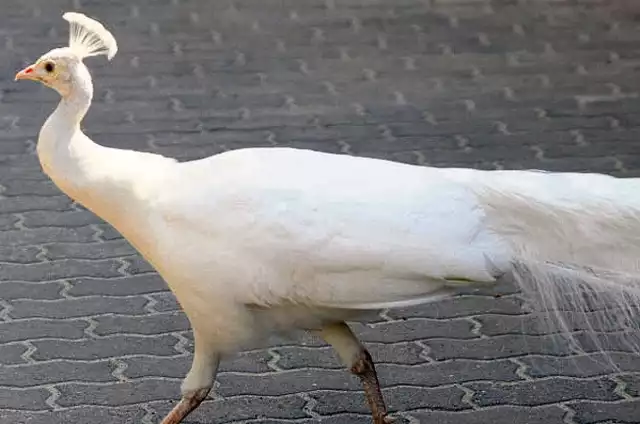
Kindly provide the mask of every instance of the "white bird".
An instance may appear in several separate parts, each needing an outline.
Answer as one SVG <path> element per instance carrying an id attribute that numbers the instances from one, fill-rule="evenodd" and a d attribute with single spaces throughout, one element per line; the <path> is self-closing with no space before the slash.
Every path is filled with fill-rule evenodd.
<path id="1" fill-rule="evenodd" d="M 638 330 L 634 314 L 640 302 L 640 181 L 595 174 L 500 171 L 424 167 L 373 159 L 286 148 L 246 148 L 183 163 L 160 155 L 105 147 L 94 143 L 79 127 L 92 102 L 92 78 L 82 59 L 101 54 L 111 59 L 117 51 L 116 40 L 102 24 L 79 13 L 66 13 L 62 16 L 71 24 L 69 46 L 53 49 L 16 75 L 16 79 L 36 80 L 56 90 L 62 99 L 39 133 L 37 152 L 43 170 L 62 191 L 115 227 L 163 277 L 188 317 L 194 333 L 195 346 L 192 366 L 181 386 L 182 399 L 161 423 L 178 424 L 204 400 L 213 385 L 220 358 L 263 341 L 269 334 L 304 329 L 320 336 L 333 347 L 346 366 L 361 378 L 375 424 L 388 422 L 387 412 L 371 357 L 344 321 L 360 319 L 367 311 L 428 303 L 452 294 L 456 287 L 493 284 L 501 274 L 510 274 L 537 307 L 550 313 L 570 340 L 576 340 L 560 307 L 567 295 L 573 309 L 587 316 L 594 305 L 607 306 L 618 312 L 607 317 L 625 330 Z"/>

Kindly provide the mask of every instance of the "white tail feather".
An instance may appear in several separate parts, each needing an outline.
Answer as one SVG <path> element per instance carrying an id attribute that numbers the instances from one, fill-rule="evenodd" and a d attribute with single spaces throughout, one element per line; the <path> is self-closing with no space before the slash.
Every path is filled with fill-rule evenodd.
<path id="1" fill-rule="evenodd" d="M 514 261 L 512 271 L 515 282 L 525 296 L 531 308 L 544 314 L 540 322 L 544 327 L 545 332 L 558 332 L 568 340 L 572 350 L 578 353 L 585 353 L 585 342 L 594 347 L 590 350 L 601 351 L 622 350 L 633 353 L 640 353 L 640 320 L 637 315 L 640 310 L 640 275 L 633 275 L 601 269 L 581 267 L 566 264 L 523 260 L 519 259 Z M 603 334 L 614 335 L 619 339 L 616 346 L 605 345 L 601 340 Z"/>
<path id="2" fill-rule="evenodd" d="M 527 299 L 531 308 L 544 314 L 539 321 L 545 332 L 557 332 L 570 342 L 571 348 L 579 353 L 585 353 L 585 343 L 593 350 L 601 351 L 622 350 L 640 354 L 640 238 L 640 215 L 637 198 L 628 194 L 628 181 L 616 181 L 611 178 L 609 190 L 577 191 L 557 197 L 550 190 L 541 195 L 529 195 L 507 190 L 500 192 L 485 187 L 477 192 L 485 213 L 487 226 L 502 237 L 512 250 L 511 271 L 515 281 Z M 615 346 L 603 342 L 603 334 L 613 336 L 617 339 Z"/>
<path id="3" fill-rule="evenodd" d="M 80 13 L 72 12 L 63 13 L 63 19 L 67 20 L 70 24 L 69 46 L 73 52 L 81 58 L 100 55 L 106 55 L 108 60 L 111 60 L 117 52 L 117 42 L 111 33 L 100 23 Z"/>

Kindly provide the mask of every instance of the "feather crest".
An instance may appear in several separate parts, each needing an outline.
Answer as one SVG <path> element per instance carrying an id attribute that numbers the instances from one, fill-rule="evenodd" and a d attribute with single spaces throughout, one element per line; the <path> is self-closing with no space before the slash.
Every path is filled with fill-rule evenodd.
<path id="1" fill-rule="evenodd" d="M 63 19 L 67 20 L 70 24 L 69 43 L 70 49 L 81 58 L 100 55 L 106 55 L 108 60 L 111 60 L 117 51 L 117 43 L 114 37 L 102 24 L 95 20 L 90 18 L 83 14 L 75 12 L 67 12 L 63 14 Z"/>

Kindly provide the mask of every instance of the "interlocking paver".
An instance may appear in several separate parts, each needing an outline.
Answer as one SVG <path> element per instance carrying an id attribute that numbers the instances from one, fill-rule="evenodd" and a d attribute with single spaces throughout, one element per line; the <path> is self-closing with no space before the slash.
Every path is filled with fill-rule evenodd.
<path id="1" fill-rule="evenodd" d="M 561 357 L 532 355 L 517 359 L 527 367 L 526 374 L 532 377 L 564 376 L 583 377 L 588 377 L 601 375 L 605 375 L 611 372 L 611 366 L 613 361 L 619 371 L 637 372 L 640 367 L 640 359 L 637 355 L 626 353 L 610 353 L 610 358 L 605 357 L 601 354 Z"/>
<path id="2" fill-rule="evenodd" d="M 545 406 L 533 408 L 524 408 L 509 406 L 500 406 L 502 407 L 489 408 L 480 410 L 451 413 L 447 411 L 438 411 L 416 412 L 411 414 L 421 423 L 455 424 L 459 423 L 472 424 L 483 424 L 487 423 L 502 424 L 525 423 L 562 423 L 567 412 L 558 406 Z"/>
<path id="3" fill-rule="evenodd" d="M 604 401 L 614 401 L 623 399 L 620 395 L 615 393 L 616 383 L 605 377 L 594 379 L 579 379 L 563 377 L 553 377 L 546 379 L 509 383 L 484 382 L 470 383 L 464 385 L 474 392 L 472 400 L 477 406 L 489 406 L 505 404 L 510 405 L 516 405 L 535 406 L 575 399 L 585 399 Z"/>
<path id="4" fill-rule="evenodd" d="M 0 28 L 0 161 L 0 424 L 156 423 L 175 404 L 180 380 L 189 368 L 193 343 L 184 313 L 157 274 L 112 227 L 62 194 L 42 172 L 34 152 L 38 131 L 57 101 L 57 94 L 36 84 L 13 84 L 14 71 L 68 38 L 61 11 L 77 7 L 112 27 L 121 49 L 112 62 L 89 60 L 95 84 L 95 100 L 83 127 L 100 144 L 161 153 L 184 161 L 247 146 L 287 146 L 392 159 L 422 165 L 605 172 L 621 176 L 640 176 L 640 84 L 635 71 L 640 59 L 640 7 L 626 0 L 242 0 L 30 1 L 5 0 Z M 578 356 L 557 336 L 545 333 L 541 318 L 529 314 L 512 284 L 503 280 L 496 287 L 463 288 L 459 297 L 422 307 L 383 312 L 368 324 L 353 325 L 373 353 L 392 412 L 400 412 L 409 423 L 468 424 L 640 423 L 640 362 L 614 332 L 592 340 L 582 337 L 587 353 L 604 345 L 619 367 L 615 371 L 600 353 Z M 274 337 L 269 346 L 223 360 L 217 391 L 185 423 L 369 423 L 370 418 L 356 379 L 344 371 L 335 354 L 317 338 L 305 335 L 295 340 Z M 584 323 L 575 316 L 576 330 Z"/>
<path id="5" fill-rule="evenodd" d="M 634 423 L 638 421 L 638 408 L 640 408 L 640 401 L 634 399 L 621 402 L 587 402 L 583 401 L 569 404 L 570 408 L 575 411 L 574 422 L 581 424 L 591 424 L 607 422 L 630 424 Z"/>
<path id="6" fill-rule="evenodd" d="M 390 409 L 404 411 L 411 408 L 458 411 L 472 408 L 464 400 L 465 392 L 462 388 L 454 386 L 446 386 L 431 388 L 406 386 L 388 388 L 383 390 Z M 367 415 L 368 407 L 364 401 L 362 392 L 356 391 L 324 391 L 309 394 L 316 400 L 317 404 L 314 410 L 321 414 L 326 415 L 333 413 L 340 413 L 357 412 Z"/>
<path id="7" fill-rule="evenodd" d="M 148 300 L 142 297 L 113 298 L 93 296 L 86 296 L 80 298 L 53 300 L 17 300 L 12 302 L 12 308 L 9 315 L 13 318 L 72 318 L 90 316 L 98 314 L 116 313 L 125 314 L 135 314 L 139 315 L 145 313 L 144 306 L 147 304 Z"/>
<path id="8" fill-rule="evenodd" d="M 34 339 L 49 338 L 57 338 L 78 339 L 84 337 L 84 330 L 89 325 L 85 322 L 70 320 L 36 319 L 27 319 L 0 323 L 0 343 L 20 341 L 26 341 Z"/>
<path id="9" fill-rule="evenodd" d="M 121 333 L 122 328 L 128 328 L 132 334 L 158 334 L 174 332 L 185 331 L 189 329 L 189 324 L 184 314 L 177 312 L 169 312 L 146 315 L 142 317 L 135 315 L 107 315 L 94 318 L 98 326 L 92 331 L 101 336 Z"/>
<path id="10" fill-rule="evenodd" d="M 108 360 L 88 362 L 65 360 L 50 361 L 37 363 L 22 364 L 6 367 L 3 371 L 0 382 L 0 386 L 11 387 L 24 387 L 48 385 L 70 381 L 82 381 L 96 383 L 113 382 L 113 377 L 112 375 L 113 367 Z"/>
<path id="11" fill-rule="evenodd" d="M 71 287 L 67 292 L 68 295 L 78 297 L 95 295 L 104 296 L 122 296 L 139 295 L 162 292 L 157 295 L 166 297 L 171 295 L 166 292 L 166 286 L 157 274 L 143 274 L 139 275 L 117 278 L 78 278 L 70 281 Z M 162 303 L 157 298 L 155 302 Z M 154 306 L 159 312 L 158 306 Z M 103 244 L 108 244 L 108 241 Z"/>
<path id="12" fill-rule="evenodd" d="M 36 349 L 31 358 L 37 361 L 44 360 L 66 359 L 93 360 L 140 354 L 146 354 L 160 356 L 176 355 L 175 347 L 177 340 L 172 335 L 161 335 L 154 337 L 144 337 L 133 335 L 119 335 L 106 338 L 77 340 L 49 339 L 36 340 L 31 343 Z"/>

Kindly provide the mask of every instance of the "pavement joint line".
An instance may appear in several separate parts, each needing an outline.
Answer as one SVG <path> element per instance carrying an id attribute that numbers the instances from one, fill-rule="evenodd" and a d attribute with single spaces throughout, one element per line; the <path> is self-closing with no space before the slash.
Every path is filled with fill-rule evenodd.
<path id="1" fill-rule="evenodd" d="M 131 381 L 124 373 L 128 367 L 127 363 L 117 358 L 113 358 L 108 361 L 114 368 L 111 374 L 117 381 L 122 383 Z"/>
<path id="2" fill-rule="evenodd" d="M 2 299 L 0 299 L 0 320 L 4 322 L 9 322 L 13 321 L 12 316 L 11 318 L 10 314 L 13 308 L 10 303 Z"/>
<path id="3" fill-rule="evenodd" d="M 20 356 L 25 362 L 27 364 L 35 364 L 36 362 L 37 361 L 32 358 L 33 353 L 37 352 L 37 348 L 29 341 L 23 341 L 19 343 L 26 348 L 25 352 L 23 352 Z"/>
<path id="4" fill-rule="evenodd" d="M 59 292 L 59 295 L 64 299 L 75 299 L 75 297 L 71 296 L 68 292 L 74 288 L 74 287 L 72 283 L 67 280 L 61 280 L 60 283 L 62 287 Z"/>
<path id="5" fill-rule="evenodd" d="M 61 394 L 57 388 L 53 385 L 48 385 L 43 387 L 50 392 L 50 396 L 44 402 L 54 411 L 58 411 L 64 409 L 64 408 L 56 403 L 61 396 Z"/>
<path id="6" fill-rule="evenodd" d="M 192 342 L 182 334 L 178 332 L 173 332 L 169 333 L 178 340 L 174 346 L 174 350 L 180 353 L 181 356 L 188 356 L 192 354 L 185 348 Z"/>
<path id="7" fill-rule="evenodd" d="M 27 228 L 26 228 L 24 223 L 26 219 L 23 213 L 14 213 L 14 215 L 19 219 L 14 223 L 14 227 L 18 229 L 18 230 L 22 230 L 24 231 L 29 229 Z"/>
<path id="8" fill-rule="evenodd" d="M 270 356 L 269 361 L 268 359 L 267 365 L 270 369 L 276 372 L 283 372 L 284 370 L 278 364 L 278 363 L 282 358 L 278 351 L 277 352 L 277 348 L 270 348 L 266 350 L 268 351 L 267 352 Z"/>
<path id="9" fill-rule="evenodd" d="M 132 265 L 123 258 L 116 258 L 116 263 L 117 261 L 120 265 L 117 270 L 118 273 L 124 277 L 129 277 L 132 275 L 128 270 L 131 266 Z"/>
<path id="10" fill-rule="evenodd" d="M 565 413 L 563 417 L 563 423 L 566 424 L 579 424 L 574 420 L 576 413 L 570 406 L 565 403 L 562 403 L 558 405 Z"/>
<path id="11" fill-rule="evenodd" d="M 614 392 L 615 393 L 622 398 L 628 400 L 635 399 L 635 397 L 628 393 L 627 390 L 628 385 L 625 381 L 620 378 L 620 376 L 615 375 L 610 377 L 610 378 L 616 385 Z"/>
<path id="12" fill-rule="evenodd" d="M 453 386 L 461 389 L 464 393 L 462 397 L 461 402 L 469 406 L 473 409 L 479 409 L 479 407 L 474 401 L 475 392 L 471 389 L 463 385 L 455 384 Z M 441 387 L 443 386 L 438 386 Z"/>
<path id="13" fill-rule="evenodd" d="M 475 335 L 479 338 L 484 339 L 488 338 L 488 336 L 482 333 L 482 323 L 474 317 L 466 317 L 467 321 L 469 321 L 472 325 L 471 333 Z"/>
<path id="14" fill-rule="evenodd" d="M 147 299 L 148 303 L 144 306 L 144 310 L 151 314 L 160 314 L 164 312 L 157 311 L 155 308 L 159 303 L 152 294 L 145 294 L 141 296 L 146 299 Z"/>
<path id="15" fill-rule="evenodd" d="M 426 360 L 428 363 L 433 364 L 437 362 L 431 355 L 431 347 L 422 341 L 415 341 L 414 343 L 419 347 L 421 348 L 421 352 L 419 353 L 419 357 Z"/>
<path id="16" fill-rule="evenodd" d="M 95 333 L 96 328 L 100 325 L 99 324 L 94 318 L 90 317 L 83 318 L 83 322 L 84 321 L 88 324 L 87 326 L 83 331 L 85 335 L 91 339 L 99 338 L 103 338 L 106 336 L 101 336 Z"/>
<path id="17" fill-rule="evenodd" d="M 145 412 L 145 415 L 142 417 L 141 422 L 143 424 L 156 424 L 154 420 L 156 415 L 156 414 L 155 410 L 151 408 L 148 404 L 142 404 L 141 407 Z"/>
<path id="18" fill-rule="evenodd" d="M 508 358 L 508 360 L 518 366 L 518 367 L 515 371 L 516 375 L 523 380 L 528 381 L 532 381 L 534 380 L 529 374 L 528 376 L 528 371 L 530 367 L 519 359 L 520 358 Z"/>
<path id="19" fill-rule="evenodd" d="M 299 397 L 306 402 L 303 407 L 303 411 L 310 417 L 317 420 L 321 419 L 321 415 L 314 410 L 318 403 L 315 399 L 308 394 L 303 392 L 298 394 L 298 398 Z"/>
<path id="20" fill-rule="evenodd" d="M 412 416 L 410 412 L 400 412 L 395 415 L 397 415 L 401 417 L 405 420 L 406 420 L 406 424 L 421 424 L 419 420 Z"/>

